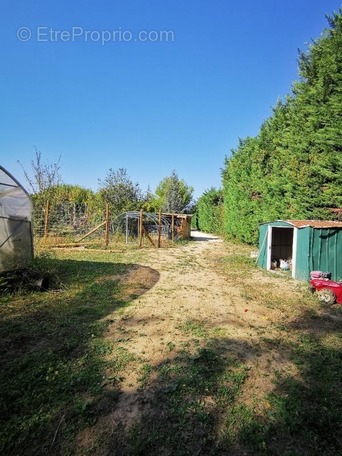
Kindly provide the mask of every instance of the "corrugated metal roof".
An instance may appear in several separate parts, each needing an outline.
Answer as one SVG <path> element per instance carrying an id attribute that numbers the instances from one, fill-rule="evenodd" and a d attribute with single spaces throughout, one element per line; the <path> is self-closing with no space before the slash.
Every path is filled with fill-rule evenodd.
<path id="1" fill-rule="evenodd" d="M 312 220 L 286 220 L 284 221 L 298 228 L 303 228 L 308 226 L 311 227 L 320 229 L 337 228 L 342 228 L 342 222 L 338 221 L 332 221 Z"/>

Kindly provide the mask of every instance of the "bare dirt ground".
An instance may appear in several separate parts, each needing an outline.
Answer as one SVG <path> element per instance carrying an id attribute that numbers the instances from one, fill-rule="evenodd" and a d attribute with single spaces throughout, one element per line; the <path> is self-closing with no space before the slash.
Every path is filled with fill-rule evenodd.
<path id="1" fill-rule="evenodd" d="M 239 304 L 238 294 L 231 285 L 227 284 L 222 276 L 213 271 L 211 261 L 216 254 L 222 253 L 223 241 L 215 236 L 198 232 L 192 232 L 194 241 L 180 248 L 174 249 L 149 251 L 146 260 L 142 265 L 155 269 L 160 273 L 159 281 L 132 306 L 112 329 L 115 334 L 118 326 L 124 326 L 129 336 L 126 348 L 152 366 L 157 365 L 170 355 L 170 345 L 175 343 L 179 346 L 185 343 L 187 337 L 181 329 L 186 323 L 195 321 L 208 323 L 212 326 L 233 325 L 235 329 L 243 325 L 243 313 L 239 311 L 240 316 L 236 316 L 236 308 Z M 117 409 L 111 418 L 116 423 L 120 422 L 127 426 L 131 426 L 143 413 L 141 394 L 146 394 L 139 391 L 139 371 L 133 371 L 130 376 L 126 377 L 122 385 L 122 392 Z M 149 277 L 139 277 L 139 272 L 133 271 L 132 278 L 135 282 L 144 283 L 149 282 Z"/>
<path id="2" fill-rule="evenodd" d="M 120 395 L 114 411 L 98 422 L 96 426 L 79 435 L 79 444 L 87 447 L 100 430 L 107 429 L 113 436 L 118 428 L 126 432 L 147 415 L 155 394 L 150 377 L 150 385 L 143 386 L 142 372 L 146 366 L 152 369 L 175 356 L 193 339 L 197 329 L 201 340 L 206 330 L 208 338 L 218 336 L 227 341 L 227 352 L 231 357 L 233 352 L 248 363 L 250 371 L 246 385 L 245 403 L 254 402 L 256 411 L 260 407 L 260 415 L 267 406 L 264 400 L 258 404 L 258 397 L 263 397 L 273 386 L 268 373 L 274 370 L 284 370 L 296 376 L 296 369 L 289 359 L 286 349 L 280 350 L 269 345 L 270 338 L 283 337 L 275 323 L 289 320 L 285 307 L 274 307 L 268 303 L 270 292 L 285 300 L 290 294 L 292 302 L 300 299 L 300 286 L 291 280 L 287 280 L 284 288 L 284 278 L 267 276 L 253 267 L 249 277 L 241 276 L 238 266 L 233 268 L 229 275 L 221 272 L 222 258 L 236 255 L 234 244 L 225 244 L 219 237 L 193 231 L 193 241 L 176 248 L 148 250 L 144 251 L 143 260 L 126 275 L 120 279 L 124 284 L 129 296 L 138 296 L 129 307 L 111 324 L 107 335 L 135 359 L 126 370 L 120 385 Z M 235 246 L 241 256 L 250 262 L 251 247 Z M 156 273 L 159 278 L 156 282 Z"/>

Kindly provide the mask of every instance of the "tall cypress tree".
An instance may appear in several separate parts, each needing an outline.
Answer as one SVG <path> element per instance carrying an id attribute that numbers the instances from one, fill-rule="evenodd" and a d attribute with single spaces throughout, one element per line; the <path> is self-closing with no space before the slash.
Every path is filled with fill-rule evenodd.
<path id="1" fill-rule="evenodd" d="M 225 212 L 225 227 L 228 234 L 246 242 L 256 242 L 258 234 L 258 223 L 272 219 L 301 218 L 332 218 L 331 208 L 342 207 L 342 27 L 342 17 L 341 11 L 328 18 L 330 29 L 324 31 L 321 37 L 312 43 L 306 52 L 301 52 L 299 56 L 299 70 L 300 80 L 294 84 L 292 93 L 285 101 L 277 103 L 270 118 L 264 122 L 257 137 L 241 140 L 236 150 L 232 151 L 231 157 L 226 159 L 223 174 L 223 181 Z"/>

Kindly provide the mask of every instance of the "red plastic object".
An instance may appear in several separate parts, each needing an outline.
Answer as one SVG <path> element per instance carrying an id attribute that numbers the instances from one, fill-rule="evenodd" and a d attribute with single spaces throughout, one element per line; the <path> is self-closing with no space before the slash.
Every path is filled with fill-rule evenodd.
<path id="1" fill-rule="evenodd" d="M 335 295 L 336 301 L 338 304 L 342 304 L 342 282 L 337 282 L 325 279 L 319 278 L 314 278 L 309 281 L 312 287 L 314 287 L 316 291 L 320 291 L 325 289 L 329 290 Z"/>

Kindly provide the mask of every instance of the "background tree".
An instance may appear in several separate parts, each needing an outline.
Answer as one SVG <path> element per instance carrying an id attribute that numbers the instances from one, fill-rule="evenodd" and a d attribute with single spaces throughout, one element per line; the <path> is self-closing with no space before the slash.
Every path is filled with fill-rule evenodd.
<path id="1" fill-rule="evenodd" d="M 43 233 L 45 224 L 45 217 L 48 212 L 48 224 L 50 228 L 52 227 L 55 232 L 66 234 L 75 234 L 76 230 L 85 230 L 103 221 L 104 205 L 103 201 L 91 190 L 75 185 L 61 184 L 47 189 L 39 193 L 35 193 L 32 197 L 35 218 L 34 228 L 39 236 Z"/>
<path id="2" fill-rule="evenodd" d="M 174 169 L 170 176 L 164 178 L 159 184 L 155 192 L 155 197 L 153 200 L 154 207 L 158 210 L 160 209 L 164 212 L 171 212 L 180 213 L 184 212 L 191 203 L 194 189 L 190 186 L 186 184 L 186 182 L 178 177 L 177 173 Z"/>
<path id="3" fill-rule="evenodd" d="M 138 210 L 142 202 L 142 193 L 138 183 L 134 183 L 128 175 L 126 168 L 120 168 L 114 171 L 111 167 L 104 181 L 99 180 L 100 187 L 99 192 L 102 199 L 110 205 L 112 214 L 117 215 L 127 211 Z"/>
<path id="4" fill-rule="evenodd" d="M 150 186 L 149 185 L 146 191 L 142 193 L 141 206 L 140 206 L 144 211 L 149 212 L 156 212 L 155 199 L 155 197 L 150 188 Z"/>
<path id="5" fill-rule="evenodd" d="M 218 190 L 213 187 L 209 188 L 211 189 L 205 191 L 202 196 L 198 199 L 197 206 L 197 220 L 198 228 L 202 231 L 209 233 L 222 234 L 223 232 L 223 191 L 220 189 Z"/>
<path id="6" fill-rule="evenodd" d="M 84 188 L 80 186 L 76 185 L 61 184 L 48 188 L 47 190 L 37 193 L 32 196 L 33 202 L 36 204 L 43 202 L 49 199 L 49 202 L 53 205 L 61 205 L 65 203 L 71 203 L 77 205 L 86 204 L 94 208 L 96 200 L 96 196 L 92 190 Z"/>
<path id="7" fill-rule="evenodd" d="M 35 146 L 35 158 L 31 162 L 32 173 L 27 172 L 19 160 L 18 162 L 23 170 L 26 179 L 33 194 L 45 192 L 52 187 L 59 186 L 62 182 L 60 171 L 61 167 L 61 156 L 59 156 L 57 162 L 53 163 L 43 162 L 41 153 Z"/>

